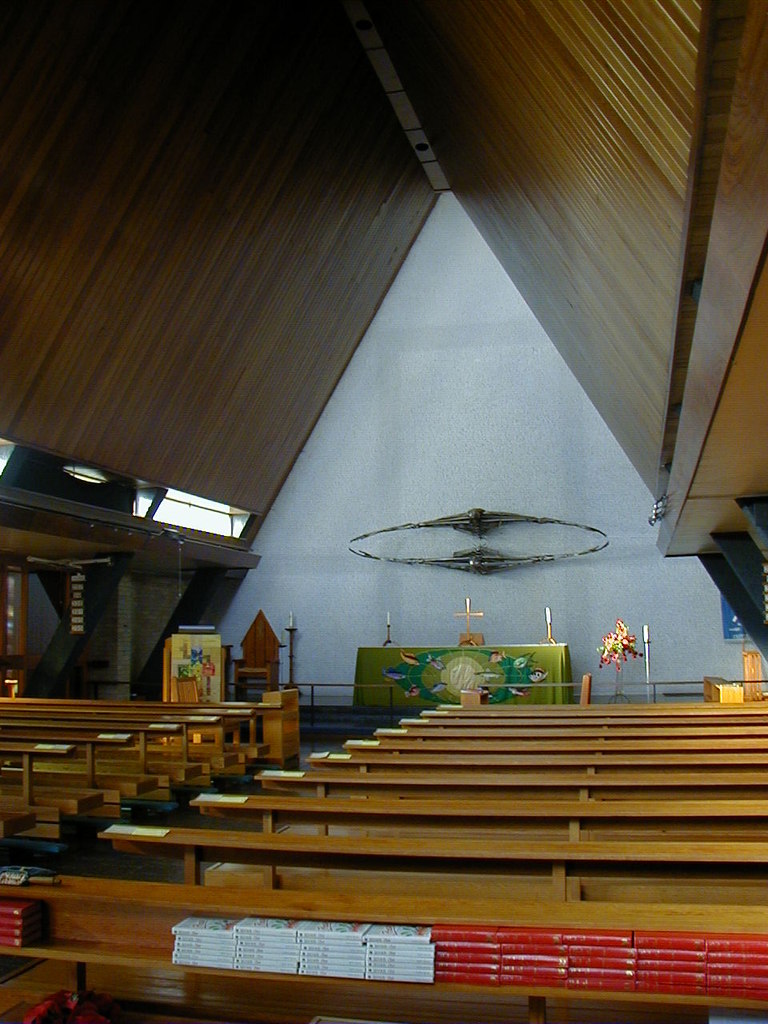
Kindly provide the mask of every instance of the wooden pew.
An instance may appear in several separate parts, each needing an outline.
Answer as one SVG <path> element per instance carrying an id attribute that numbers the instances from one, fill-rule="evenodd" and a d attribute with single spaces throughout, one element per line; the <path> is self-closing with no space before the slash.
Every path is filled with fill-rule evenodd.
<path id="1" fill-rule="evenodd" d="M 541 1021 L 550 1005 L 555 1019 L 636 1019 L 642 1011 L 666 1022 L 707 1019 L 687 1016 L 698 1008 L 705 1016 L 707 1006 L 765 1010 L 764 1001 L 711 995 L 650 995 L 634 992 L 564 990 L 531 986 L 421 985 L 173 966 L 171 927 L 190 914 L 243 918 L 254 914 L 254 892 L 152 882 L 66 877 L 45 895 L 49 935 L 35 947 L 3 949 L 4 954 L 47 958 L 52 968 L 61 964 L 56 987 L 77 988 L 95 987 L 128 1004 L 138 999 L 148 1011 L 164 1010 L 166 1020 L 207 1018 L 248 1022 L 304 1020 L 315 1014 L 337 1017 L 431 1021 L 435 1024 L 479 1023 L 498 1024 L 515 1020 Z M 767 936 L 764 907 L 634 903 L 569 903 L 498 897 L 495 893 L 470 896 L 459 888 L 449 894 L 434 892 L 414 901 L 410 896 L 393 894 L 264 891 L 258 897 L 258 913 L 271 917 L 395 923 L 539 927 L 575 930 L 604 929 L 684 931 L 696 937 L 722 932 Z"/>
<path id="2" fill-rule="evenodd" d="M 213 739 L 220 753 L 226 749 L 227 740 L 239 755 L 264 762 L 281 764 L 298 757 L 299 732 L 298 723 L 298 692 L 293 688 L 265 695 L 262 702 L 255 704 L 246 702 L 173 704 L 166 702 L 93 701 L 32 698 L 0 698 L 0 719 L 13 714 L 23 715 L 43 711 L 47 714 L 53 711 L 60 716 L 115 716 L 126 722 L 177 720 L 199 721 L 198 733 Z M 240 741 L 240 727 L 245 727 L 249 735 L 246 743 Z"/>
<path id="3" fill-rule="evenodd" d="M 600 721 L 613 722 L 633 720 L 676 720 L 697 719 L 701 721 L 742 721 L 752 718 L 759 719 L 768 717 L 768 702 L 757 702 L 743 705 L 718 705 L 709 703 L 671 704 L 592 704 L 587 706 L 571 705 L 517 705 L 491 704 L 467 707 L 456 704 L 442 704 L 432 708 L 426 708 L 419 713 L 424 718 L 446 716 L 459 719 L 470 718 L 485 721 L 498 718 L 524 722 L 579 722 Z"/>
<path id="4" fill-rule="evenodd" d="M 25 808 L 32 808 L 36 802 L 36 796 L 33 781 L 33 771 L 36 760 L 43 758 L 50 758 L 71 757 L 75 749 L 74 744 L 62 743 L 47 743 L 36 741 L 11 740 L 0 737 L 0 757 L 5 761 L 20 764 L 21 768 L 21 777 L 20 794 L 22 803 Z"/>
<path id="5" fill-rule="evenodd" d="M 616 723 L 595 724 L 589 723 L 550 724 L 545 722 L 521 725 L 517 723 L 507 724 L 502 720 L 477 721 L 473 719 L 455 719 L 449 716 L 436 718 L 402 719 L 398 726 L 377 728 L 373 733 L 373 738 L 406 736 L 429 738 L 447 736 L 453 738 L 461 736 L 499 738 L 593 738 L 597 737 L 626 738 L 646 737 L 653 738 L 701 736 L 714 738 L 745 737 L 768 737 L 768 722 L 746 720 L 742 723 L 704 724 L 688 720 L 658 724 L 654 722 L 642 721 L 634 724 Z"/>
<path id="6" fill-rule="evenodd" d="M 768 800 L 677 801 L 656 799 L 611 801 L 547 798 L 546 793 L 539 798 L 488 800 L 479 804 L 470 797 L 463 798 L 399 800 L 388 795 L 372 796 L 365 800 L 328 797 L 299 797 L 288 795 L 236 795 L 202 794 L 189 802 L 205 815 L 225 820 L 246 820 L 259 823 L 264 833 L 310 825 L 326 834 L 340 827 L 345 835 L 354 830 L 370 834 L 407 834 L 446 833 L 497 834 L 516 838 L 599 839 L 687 839 L 724 841 L 733 838 L 758 841 L 765 837 L 768 823 Z"/>
<path id="7" fill-rule="evenodd" d="M 669 886 L 678 878 L 715 878 L 727 870 L 751 870 L 753 878 L 764 886 L 768 880 L 768 845 L 764 841 L 572 840 L 532 840 L 443 834 L 437 839 L 408 835 L 386 836 L 265 833 L 239 830 L 176 828 L 163 829 L 116 825 L 98 834 L 101 839 L 111 840 L 114 850 L 182 860 L 185 880 L 188 884 L 201 883 L 203 863 L 222 862 L 256 865 L 265 868 L 266 887 L 286 886 L 285 869 L 298 868 L 325 892 L 333 888 L 333 873 L 342 870 L 358 873 L 360 887 L 373 892 L 380 872 L 384 871 L 385 888 L 391 889 L 394 873 L 401 891 L 419 894 L 433 890 L 436 876 L 458 877 L 468 890 L 491 884 L 501 892 L 531 892 L 536 879 L 539 891 L 553 900 L 580 899 L 582 874 L 609 874 L 629 882 L 646 867 L 654 866 Z"/>
<path id="8" fill-rule="evenodd" d="M 82 786 L 87 789 L 116 790 L 121 796 L 134 796 L 158 787 L 159 783 L 158 777 L 141 773 L 134 776 L 118 775 L 106 775 L 103 768 L 100 772 L 100 754 L 125 748 L 133 741 L 131 732 L 105 732 L 100 729 L 69 728 L 49 722 L 10 726 L 0 722 L 0 739 L 33 740 L 44 734 L 48 742 L 65 742 L 75 746 L 75 754 L 63 764 L 48 763 L 43 759 L 39 759 L 33 770 L 36 784 L 51 785 L 51 778 L 54 784 Z M 7 778 L 9 773 L 4 769 L 0 777 Z"/>
<path id="9" fill-rule="evenodd" d="M 180 736 L 180 748 L 184 760 L 207 764 L 218 773 L 242 773 L 251 751 L 248 745 L 241 745 L 239 731 L 241 726 L 249 720 L 249 713 L 239 710 L 217 714 L 205 712 L 188 713 L 186 706 L 162 704 L 153 706 L 124 704 L 119 707 L 104 707 L 101 702 L 81 702 L 69 707 L 55 706 L 51 709 L 59 725 L 65 724 L 119 731 L 146 731 L 147 735 L 178 732 Z M 31 710 L 22 706 L 16 708 L 0 707 L 0 721 L 6 722 L 29 723 L 38 721 L 42 710 L 39 706 Z M 162 746 L 156 745 L 149 750 L 162 757 L 173 751 L 174 745 Z"/>
<path id="10" fill-rule="evenodd" d="M 558 737 L 538 735 L 538 731 L 523 736 L 487 735 L 483 730 L 479 733 L 457 730 L 448 734 L 442 732 L 432 735 L 382 734 L 380 729 L 375 740 L 348 739 L 343 746 L 348 751 L 371 750 L 399 753 L 417 752 L 458 753 L 568 753 L 595 752 L 645 755 L 662 751 L 675 752 L 768 752 L 768 735 L 701 735 L 694 731 L 682 736 L 651 737 L 641 734 L 633 736 L 615 736 L 610 732 L 591 737 L 566 735 Z"/>
<path id="11" fill-rule="evenodd" d="M 37 711 L 34 715 L 24 714 L 16 716 L 0 715 L 0 735 L 21 737 L 46 736 L 64 741 L 69 740 L 86 751 L 85 767 L 76 759 L 69 774 L 74 783 L 76 771 L 86 771 L 89 785 L 118 790 L 124 796 L 136 796 L 161 788 L 167 789 L 170 777 L 179 782 L 190 781 L 204 784 L 211 778 L 206 766 L 182 761 L 183 746 L 161 747 L 162 757 L 153 758 L 150 749 L 150 740 L 164 741 L 182 736 L 184 726 L 177 722 L 133 722 L 115 718 L 90 716 L 84 721 L 68 715 L 42 719 Z M 97 749 L 99 753 L 97 766 L 96 757 Z"/>
<path id="12" fill-rule="evenodd" d="M 659 797 L 681 800 L 693 799 L 768 798 L 768 769 L 745 773 L 717 767 L 702 771 L 663 767 L 624 771 L 619 768 L 595 775 L 586 768 L 550 768 L 540 772 L 490 771 L 481 774 L 454 770 L 449 772 L 391 771 L 361 772 L 359 768 L 331 769 L 313 767 L 307 770 L 292 771 L 265 769 L 255 776 L 264 791 L 324 795 L 368 796 L 377 793 L 388 793 L 401 799 L 425 796 L 471 798 L 476 800 L 503 796 L 518 799 L 546 791 L 550 797 L 615 800 L 641 797 L 650 792 Z"/>
<path id="13" fill-rule="evenodd" d="M 640 771 L 647 767 L 684 767 L 690 770 L 712 766 L 728 767 L 731 771 L 744 773 L 762 768 L 767 763 L 762 753 L 726 750 L 719 752 L 707 752 L 631 753 L 603 753 L 599 751 L 578 753 L 559 753 L 550 751 L 526 753 L 455 752 L 450 754 L 450 769 L 474 770 L 479 773 L 491 770 L 511 769 L 537 772 L 549 767 L 586 767 L 600 774 L 612 768 Z M 327 752 L 315 752 L 308 757 L 309 764 L 344 768 L 355 767 L 363 771 L 392 770 L 408 771 L 415 768 L 442 772 L 446 770 L 446 752 L 393 752 L 370 747 L 357 747 L 335 757 Z"/>

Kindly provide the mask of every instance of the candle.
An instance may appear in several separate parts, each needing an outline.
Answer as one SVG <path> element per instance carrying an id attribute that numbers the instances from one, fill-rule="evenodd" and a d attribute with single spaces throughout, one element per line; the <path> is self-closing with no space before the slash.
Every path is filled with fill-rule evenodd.
<path id="1" fill-rule="evenodd" d="M 387 611 L 386 618 L 386 625 L 389 627 L 391 624 L 390 617 L 390 613 L 391 612 Z"/>
<path id="2" fill-rule="evenodd" d="M 551 610 L 548 606 L 545 609 L 545 621 L 548 626 L 552 624 Z"/>
<path id="3" fill-rule="evenodd" d="M 648 624 L 643 624 L 643 637 L 644 643 L 649 643 L 649 628 Z"/>
<path id="4" fill-rule="evenodd" d="M 289 628 L 293 628 L 294 622 L 293 614 L 292 609 L 289 613 L 288 629 Z"/>

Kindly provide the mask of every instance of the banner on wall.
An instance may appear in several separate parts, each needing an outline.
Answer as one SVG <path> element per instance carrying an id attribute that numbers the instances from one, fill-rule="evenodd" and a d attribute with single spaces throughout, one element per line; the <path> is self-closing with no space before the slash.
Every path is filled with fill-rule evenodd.
<path id="1" fill-rule="evenodd" d="M 723 595 L 721 595 L 721 607 L 723 634 L 724 640 L 732 640 L 740 642 L 744 641 L 746 637 L 746 632 L 740 620 L 728 603 Z"/>
<path id="2" fill-rule="evenodd" d="M 199 700 L 203 702 L 218 702 L 222 700 L 221 651 L 221 634 L 195 634 L 184 633 L 171 635 L 171 675 L 181 679 L 195 679 L 197 685 Z"/>

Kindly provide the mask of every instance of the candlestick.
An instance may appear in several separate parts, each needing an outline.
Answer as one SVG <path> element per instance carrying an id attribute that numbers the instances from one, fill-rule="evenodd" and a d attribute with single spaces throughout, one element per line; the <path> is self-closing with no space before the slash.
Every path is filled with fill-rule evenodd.
<path id="1" fill-rule="evenodd" d="M 649 625 L 644 623 L 642 631 L 644 646 L 645 672 L 646 684 L 647 691 L 646 694 L 647 703 L 651 703 L 651 691 L 650 665 L 650 646 Z M 653 701 L 655 704 L 655 685 L 653 688 Z"/>

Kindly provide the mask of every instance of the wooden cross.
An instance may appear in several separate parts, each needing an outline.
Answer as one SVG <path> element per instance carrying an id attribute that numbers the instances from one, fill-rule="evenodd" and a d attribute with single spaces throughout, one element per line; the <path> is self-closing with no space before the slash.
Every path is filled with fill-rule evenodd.
<path id="1" fill-rule="evenodd" d="M 471 632 L 471 623 L 470 621 L 472 617 L 483 617 L 484 613 L 482 611 L 476 612 L 471 611 L 471 599 L 467 596 L 465 600 L 465 611 L 458 613 L 454 613 L 454 617 L 462 617 L 466 616 L 467 627 L 466 638 L 460 637 L 459 645 L 465 645 L 478 646 L 477 641 L 473 636 Z"/>

